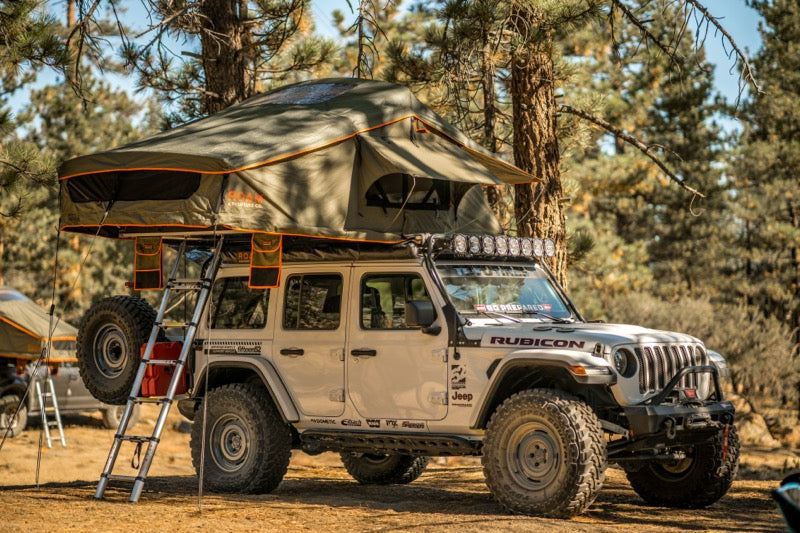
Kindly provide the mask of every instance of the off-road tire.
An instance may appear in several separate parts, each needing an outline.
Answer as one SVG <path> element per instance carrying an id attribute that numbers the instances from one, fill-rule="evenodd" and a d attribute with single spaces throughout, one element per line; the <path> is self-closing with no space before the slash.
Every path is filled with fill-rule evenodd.
<path id="1" fill-rule="evenodd" d="M 429 462 L 429 458 L 422 456 L 395 454 L 378 454 L 341 452 L 341 458 L 348 473 L 361 484 L 387 485 L 392 484 L 407 484 L 413 482 L 423 473 Z"/>
<path id="2" fill-rule="evenodd" d="M 103 426 L 107 429 L 118 429 L 123 412 L 124 412 L 125 406 L 109 406 L 109 407 L 102 409 L 103 421 Z M 140 405 L 134 405 L 132 413 L 128 423 L 129 428 L 134 426 L 139 420 L 141 412 Z"/>
<path id="3" fill-rule="evenodd" d="M 548 389 L 531 389 L 514 394 L 503 402 L 496 410 L 489 421 L 484 442 L 482 462 L 487 485 L 496 499 L 508 510 L 515 513 L 563 518 L 574 516 L 584 512 L 594 501 L 604 482 L 607 459 L 607 451 L 603 432 L 598 419 L 590 407 L 578 399 L 560 391 Z"/>
<path id="4" fill-rule="evenodd" d="M 17 418 L 11 426 L 11 430 L 7 433 L 9 438 L 13 438 L 17 436 L 24 430 L 27 425 L 28 419 L 28 414 L 27 405 L 22 405 L 17 413 L 17 408 L 19 407 L 20 397 L 15 394 L 10 394 L 0 398 L 0 414 L 4 415 L 2 423 L 0 423 L 0 441 L 6 434 L 7 428 L 5 424 L 9 421 L 13 419 L 15 412 Z"/>
<path id="5" fill-rule="evenodd" d="M 730 426 L 726 449 L 724 431 L 720 431 L 712 440 L 688 449 L 686 460 L 669 463 L 650 461 L 635 470 L 631 469 L 626 471 L 627 477 L 634 490 L 649 504 L 670 507 L 692 509 L 703 508 L 716 502 L 728 492 L 738 470 L 739 450 L 738 436 L 734 426 Z M 725 449 L 725 458 L 723 461 L 723 449 Z"/>
<path id="6" fill-rule="evenodd" d="M 77 354 L 80 374 L 86 387 L 94 397 L 104 403 L 115 405 L 124 405 L 131 393 L 140 360 L 140 347 L 148 341 L 156 316 L 156 311 L 142 298 L 128 296 L 115 296 L 99 300 L 84 316 L 79 329 L 77 339 Z"/>
<path id="7" fill-rule="evenodd" d="M 207 397 L 206 445 L 203 478 L 203 486 L 210 491 L 218 492 L 258 494 L 272 491 L 279 485 L 287 470 L 290 458 L 292 438 L 289 426 L 283 422 L 267 391 L 260 384 L 241 383 L 226 385 L 210 390 Z M 196 412 L 191 434 L 192 461 L 196 471 L 200 475 L 202 437 L 204 413 L 202 403 Z"/>

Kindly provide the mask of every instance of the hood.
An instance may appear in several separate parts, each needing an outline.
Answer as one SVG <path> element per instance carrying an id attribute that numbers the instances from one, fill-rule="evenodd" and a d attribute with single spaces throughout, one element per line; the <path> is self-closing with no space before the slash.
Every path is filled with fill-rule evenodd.
<path id="1" fill-rule="evenodd" d="M 555 348 L 585 351 L 592 351 L 597 343 L 610 347 L 627 344 L 699 343 L 702 343 L 696 338 L 685 334 L 651 329 L 633 325 L 596 323 L 554 324 L 523 323 L 517 324 L 510 324 L 502 326 L 491 325 L 465 328 L 467 337 L 474 341 L 480 339 L 482 346 L 517 348 Z"/>

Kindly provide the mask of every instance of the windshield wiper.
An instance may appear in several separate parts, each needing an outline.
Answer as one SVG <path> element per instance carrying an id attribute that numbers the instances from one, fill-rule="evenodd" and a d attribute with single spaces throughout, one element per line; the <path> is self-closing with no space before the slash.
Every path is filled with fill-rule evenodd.
<path id="1" fill-rule="evenodd" d="M 539 315 L 549 319 L 555 323 L 562 323 L 560 324 L 568 323 L 572 323 L 572 320 L 561 318 L 555 317 L 549 314 L 545 313 L 541 311 L 536 311 L 533 310 L 525 312 L 534 315 Z"/>
<path id="2" fill-rule="evenodd" d="M 506 325 L 502 322 L 496 317 L 500 317 L 516 323 L 520 323 L 522 321 L 520 320 L 498 312 L 490 311 L 478 310 L 474 310 L 475 314 L 481 314 L 493 320 L 495 320 L 498 325 Z M 473 325 L 469 318 L 465 317 L 467 325 Z"/>

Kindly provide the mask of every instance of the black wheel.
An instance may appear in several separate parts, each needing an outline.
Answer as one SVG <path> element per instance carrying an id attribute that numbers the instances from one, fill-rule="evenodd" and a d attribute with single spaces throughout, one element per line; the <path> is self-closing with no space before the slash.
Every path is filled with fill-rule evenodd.
<path id="1" fill-rule="evenodd" d="M 86 313 L 81 323 L 77 338 L 77 354 L 81 377 L 90 393 L 101 402 L 113 405 L 124 405 L 130 395 L 140 360 L 140 347 L 148 341 L 155 320 L 156 314 L 152 307 L 144 300 L 138 297 L 116 296 L 100 300 Z"/>
<path id="2" fill-rule="evenodd" d="M 104 427 L 108 429 L 118 429 L 125 407 L 126 406 L 109 406 L 109 407 L 102 409 Z M 140 405 L 134 405 L 132 413 L 128 423 L 128 427 L 134 426 L 138 421 L 140 417 Z"/>
<path id="3" fill-rule="evenodd" d="M 702 508 L 714 503 L 727 493 L 734 479 L 738 468 L 739 452 L 739 442 L 735 427 L 730 426 L 727 436 L 727 445 L 724 431 L 719 432 L 714 438 L 709 441 L 686 450 L 686 458 L 669 462 L 649 461 L 639 468 L 626 471 L 629 482 L 635 491 L 649 504 L 662 506 L 693 509 Z"/>
<path id="4" fill-rule="evenodd" d="M 28 414 L 26 405 L 19 406 L 20 396 L 13 394 L 0 397 L 0 439 L 2 439 L 9 427 L 11 428 L 7 435 L 12 438 L 17 436 L 23 431 L 27 424 Z"/>
<path id="5" fill-rule="evenodd" d="M 348 473 L 360 483 L 385 485 L 390 484 L 407 484 L 415 480 L 423 473 L 429 461 L 429 457 L 411 455 L 359 453 L 343 452 L 341 458 Z"/>
<path id="6" fill-rule="evenodd" d="M 603 483 L 607 464 L 607 453 L 603 431 L 594 412 L 580 400 L 559 391 L 546 389 L 533 389 L 514 394 L 498 407 L 487 426 L 482 462 L 487 484 L 496 499 L 507 509 L 517 513 L 565 518 L 582 513 L 593 503 Z"/>
<path id="7" fill-rule="evenodd" d="M 282 421 L 266 390 L 262 386 L 248 383 L 226 385 L 209 391 L 207 399 L 206 442 L 204 468 L 204 487 L 211 491 L 235 493 L 266 493 L 276 489 L 288 469 L 291 451 L 291 434 L 289 426 Z M 196 471 L 200 474 L 203 421 L 203 404 L 196 411 L 191 436 L 192 461 Z"/>

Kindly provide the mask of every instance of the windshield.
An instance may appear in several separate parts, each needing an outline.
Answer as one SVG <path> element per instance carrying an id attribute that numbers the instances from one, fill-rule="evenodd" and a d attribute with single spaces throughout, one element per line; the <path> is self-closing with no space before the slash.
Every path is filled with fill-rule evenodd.
<path id="1" fill-rule="evenodd" d="M 528 317 L 542 320 L 571 318 L 570 309 L 542 270 L 535 265 L 501 265 L 493 264 L 475 265 L 437 264 L 437 269 L 453 304 L 460 314 L 514 315 L 518 318 Z"/>

